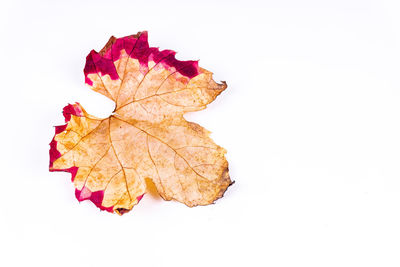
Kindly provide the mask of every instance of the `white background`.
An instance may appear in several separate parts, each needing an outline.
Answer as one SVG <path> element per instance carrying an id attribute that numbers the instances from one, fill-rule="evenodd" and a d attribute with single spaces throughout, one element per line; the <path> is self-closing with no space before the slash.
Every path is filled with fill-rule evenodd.
<path id="1" fill-rule="evenodd" d="M 1 140 L 0 231 L 0 266 L 274 266 L 400 266 L 400 80 L 400 2 L 379 0 L 291 1 L 109 1 L 2 1 L 0 9 Z M 210 130 L 216 143 L 227 149 L 231 176 L 236 182 L 215 205 L 190 209 L 178 202 L 166 202 L 149 194 L 129 213 L 123 216 L 101 212 L 88 200 L 79 204 L 75 197 L 69 173 L 48 173 L 48 144 L 54 134 L 53 126 L 63 124 L 62 108 L 68 103 L 80 102 L 89 113 L 106 118 L 113 109 L 113 103 L 84 84 L 83 66 L 90 49 L 100 50 L 111 35 L 121 37 L 148 29 L 150 45 L 178 51 L 177 58 L 183 60 L 200 59 L 200 66 L 213 71 L 217 81 L 226 80 L 229 88 L 205 110 L 185 116 Z"/>

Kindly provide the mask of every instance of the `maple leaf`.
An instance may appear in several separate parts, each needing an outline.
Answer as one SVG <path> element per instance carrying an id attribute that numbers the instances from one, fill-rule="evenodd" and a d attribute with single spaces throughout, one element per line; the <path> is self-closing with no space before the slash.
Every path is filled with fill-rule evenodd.
<path id="1" fill-rule="evenodd" d="M 89 115 L 79 103 L 67 106 L 62 110 L 67 124 L 55 127 L 55 135 L 50 145 L 50 171 L 65 171 L 71 173 L 78 201 L 90 200 L 102 210 L 124 214 L 137 204 L 146 192 L 146 179 L 151 179 L 161 197 L 167 200 L 176 200 L 190 206 L 209 205 L 222 196 L 231 183 L 228 171 L 228 163 L 225 157 L 226 150 L 215 144 L 209 136 L 209 132 L 196 123 L 186 121 L 183 116 L 186 112 L 202 110 L 228 87 L 225 82 L 218 84 L 212 78 L 212 73 L 199 67 L 197 61 L 180 61 L 176 59 L 174 51 L 148 47 L 147 32 L 121 38 L 111 37 L 107 44 L 99 53 L 93 50 L 87 55 L 84 71 L 86 83 L 95 91 L 101 93 L 115 102 L 115 109 L 110 117 L 103 119 Z"/>

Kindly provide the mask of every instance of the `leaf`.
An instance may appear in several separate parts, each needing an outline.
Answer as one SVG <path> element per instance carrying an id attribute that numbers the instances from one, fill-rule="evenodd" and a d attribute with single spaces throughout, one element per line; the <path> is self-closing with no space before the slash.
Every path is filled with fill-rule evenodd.
<path id="1" fill-rule="evenodd" d="M 67 106 L 62 110 L 67 124 L 55 127 L 55 135 L 50 145 L 50 171 L 63 171 L 71 173 L 77 199 L 81 201 L 89 199 L 102 210 L 124 214 L 140 201 L 146 191 L 146 179 L 151 179 L 162 198 L 166 200 L 176 200 L 190 207 L 210 204 L 222 196 L 231 182 L 228 172 L 228 163 L 224 156 L 226 151 L 212 141 L 207 130 L 195 123 L 186 121 L 183 116 L 186 112 L 202 110 L 228 87 L 225 82 L 219 84 L 212 80 L 212 73 L 199 67 L 197 61 L 180 61 L 176 59 L 174 51 L 148 47 L 147 32 L 140 32 L 136 35 L 117 39 L 113 36 L 99 53 L 92 50 L 87 57 L 84 71 L 86 83 L 95 91 L 101 93 L 115 102 L 115 109 L 110 117 L 103 119 L 89 115 L 79 103 Z"/>

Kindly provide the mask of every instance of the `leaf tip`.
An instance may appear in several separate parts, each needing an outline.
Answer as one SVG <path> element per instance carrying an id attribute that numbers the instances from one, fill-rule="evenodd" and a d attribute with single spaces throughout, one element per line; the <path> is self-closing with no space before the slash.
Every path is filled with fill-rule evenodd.
<path id="1" fill-rule="evenodd" d="M 102 190 L 92 192 L 91 190 L 84 186 L 81 190 L 77 189 L 75 189 L 75 195 L 78 201 L 81 202 L 85 200 L 89 200 L 93 203 L 94 203 L 96 207 L 103 211 L 104 210 L 113 213 L 113 206 L 109 207 L 106 207 L 102 205 L 102 204 L 104 197 L 104 191 Z"/>
<path id="2" fill-rule="evenodd" d="M 63 108 L 63 114 L 66 123 L 70 121 L 72 115 L 79 117 L 83 117 L 84 115 L 84 114 L 83 110 L 78 102 L 74 103 L 76 104 L 69 104 Z"/>

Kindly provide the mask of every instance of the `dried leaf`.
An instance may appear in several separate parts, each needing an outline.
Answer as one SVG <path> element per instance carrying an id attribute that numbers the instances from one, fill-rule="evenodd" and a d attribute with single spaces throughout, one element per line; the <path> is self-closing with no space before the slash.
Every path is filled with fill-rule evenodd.
<path id="1" fill-rule="evenodd" d="M 223 155 L 227 152 L 212 141 L 207 130 L 195 123 L 186 121 L 183 116 L 186 112 L 202 110 L 220 94 L 227 87 L 225 82 L 219 84 L 213 81 L 211 72 L 199 67 L 197 61 L 180 61 L 175 58 L 175 52 L 170 50 L 159 51 L 158 48 L 149 48 L 146 31 L 135 35 L 117 39 L 112 37 L 103 49 L 98 53 L 93 50 L 88 54 L 84 70 L 86 83 L 95 91 L 101 93 L 115 102 L 115 109 L 110 117 L 103 119 L 97 118 L 86 113 L 79 103 L 66 106 L 63 113 L 67 124 L 55 127 L 55 135 L 50 145 L 50 171 L 64 171 L 72 173 L 72 180 L 76 189 L 76 196 L 79 201 L 90 199 L 99 209 L 122 214 L 132 209 L 140 200 L 146 192 L 146 179 L 151 179 L 160 195 L 166 200 L 174 199 L 191 207 L 198 205 L 207 205 L 222 197 L 228 186 L 232 183 L 228 173 L 228 163 Z"/>

